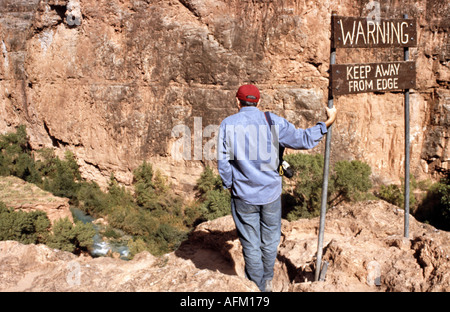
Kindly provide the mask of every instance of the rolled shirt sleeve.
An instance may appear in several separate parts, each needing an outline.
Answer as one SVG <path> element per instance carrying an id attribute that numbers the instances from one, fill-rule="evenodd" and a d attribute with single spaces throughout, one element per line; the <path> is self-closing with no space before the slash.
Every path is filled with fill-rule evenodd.
<path id="1" fill-rule="evenodd" d="M 282 118 L 271 113 L 271 116 L 275 123 L 280 126 L 279 137 L 279 143 L 284 147 L 300 150 L 311 149 L 315 147 L 322 139 L 323 135 L 327 133 L 327 129 L 324 122 L 318 122 L 315 126 L 305 129 L 299 128 L 297 129 L 293 124 Z"/>

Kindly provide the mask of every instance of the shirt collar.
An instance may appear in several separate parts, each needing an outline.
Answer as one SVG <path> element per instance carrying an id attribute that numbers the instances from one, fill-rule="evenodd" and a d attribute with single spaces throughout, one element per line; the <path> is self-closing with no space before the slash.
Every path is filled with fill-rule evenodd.
<path id="1" fill-rule="evenodd" d="M 254 106 L 246 106 L 242 107 L 239 111 L 239 112 L 254 111 L 259 111 L 259 108 Z"/>

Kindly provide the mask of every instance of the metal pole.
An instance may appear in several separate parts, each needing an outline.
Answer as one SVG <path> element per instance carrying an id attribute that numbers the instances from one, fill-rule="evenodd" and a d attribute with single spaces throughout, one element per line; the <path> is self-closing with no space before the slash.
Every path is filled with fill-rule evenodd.
<path id="1" fill-rule="evenodd" d="M 323 180 L 322 192 L 320 217 L 319 230 L 318 243 L 316 264 L 315 273 L 315 281 L 318 281 L 320 275 L 322 258 L 323 248 L 323 239 L 324 235 L 325 219 L 327 203 L 328 182 L 329 172 L 329 167 L 330 149 L 332 133 L 332 125 L 328 129 L 326 136 L 325 153 L 324 159 Z M 336 49 L 331 47 L 330 54 L 330 65 L 336 64 Z M 333 108 L 333 102 L 332 89 L 329 90 L 328 105 L 329 108 Z M 333 12 L 333 16 L 337 14 Z M 330 74 L 331 72 L 331 65 L 330 67 Z M 331 78 L 330 80 L 330 86 L 331 84 Z"/>
<path id="2" fill-rule="evenodd" d="M 405 129 L 405 182 L 404 203 L 404 237 L 409 238 L 409 210 L 410 180 L 410 116 L 409 89 L 406 89 L 404 95 L 405 103 L 404 107 Z M 404 60 L 409 62 L 409 48 L 405 46 L 404 51 Z M 404 19 L 408 18 L 408 14 L 404 14 Z"/>

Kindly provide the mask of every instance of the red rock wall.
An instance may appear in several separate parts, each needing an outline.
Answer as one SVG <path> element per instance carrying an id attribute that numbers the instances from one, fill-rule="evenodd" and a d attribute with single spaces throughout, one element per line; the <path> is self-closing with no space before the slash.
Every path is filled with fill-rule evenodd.
<path id="1" fill-rule="evenodd" d="M 104 184 L 112 171 L 121 182 L 130 183 L 133 169 L 145 159 L 151 161 L 177 184 L 189 189 L 202 171 L 200 161 L 173 159 L 171 152 L 176 139 L 171 136 L 172 128 L 183 123 L 194 133 L 194 117 L 202 117 L 202 128 L 220 123 L 223 118 L 236 112 L 234 98 L 237 87 L 244 83 L 255 83 L 261 88 L 261 109 L 274 111 L 300 127 L 308 127 L 325 118 L 323 106 L 327 104 L 330 39 L 330 17 L 333 10 L 343 16 L 366 16 L 374 12 L 367 1 L 332 0 L 322 1 L 300 1 L 168 0 L 164 1 L 76 0 L 7 0 L 0 3 L 0 132 L 11 131 L 15 126 L 25 123 L 34 148 L 53 146 L 59 151 L 71 149 L 78 158 L 85 177 Z M 411 91 L 411 172 L 419 178 L 438 177 L 436 171 L 448 169 L 450 109 L 449 72 L 449 21 L 450 5 L 444 1 L 407 1 L 379 0 L 381 18 L 400 18 L 405 14 L 416 18 L 419 46 L 411 49 L 411 59 L 417 63 L 417 88 Z M 333 132 L 332 162 L 343 159 L 360 159 L 372 165 L 374 176 L 386 181 L 398 181 L 404 174 L 404 141 L 403 96 L 401 92 L 339 96 L 334 102 L 340 113 Z M 403 49 L 337 51 L 337 63 L 395 60 L 403 60 Z M 321 144 L 314 152 L 324 151 Z"/>

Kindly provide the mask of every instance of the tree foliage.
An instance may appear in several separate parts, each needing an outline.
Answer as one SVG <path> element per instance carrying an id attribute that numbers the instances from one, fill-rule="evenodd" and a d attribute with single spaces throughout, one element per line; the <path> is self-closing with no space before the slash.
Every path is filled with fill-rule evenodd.
<path id="1" fill-rule="evenodd" d="M 212 220 L 229 214 L 231 213 L 230 204 L 231 197 L 230 192 L 222 187 L 222 181 L 219 175 L 214 173 L 211 167 L 206 166 L 196 184 L 197 196 L 199 203 L 197 218 L 195 223 L 208 220 Z"/>
<path id="2" fill-rule="evenodd" d="M 56 248 L 61 250 L 70 252 L 77 253 L 81 251 L 87 251 L 93 242 L 93 237 L 95 234 L 95 230 L 92 224 L 88 223 L 76 222 L 74 226 L 71 221 L 67 218 L 56 221 L 52 228 L 52 232 L 49 236 L 47 240 L 47 244 L 49 247 Z"/>
<path id="3" fill-rule="evenodd" d="M 399 207 L 404 208 L 405 206 L 405 187 L 404 180 L 403 178 L 400 186 L 396 184 L 382 185 L 380 187 L 380 191 L 376 192 L 376 196 L 390 203 Z M 413 190 L 417 188 L 417 183 L 413 175 L 410 173 L 410 181 L 409 185 L 410 189 L 409 198 L 409 206 L 414 208 L 417 204 L 417 200 L 413 192 Z"/>
<path id="4" fill-rule="evenodd" d="M 26 212 L 7 208 L 4 203 L 0 203 L 0 240 L 15 240 L 25 244 L 46 244 L 53 248 L 77 253 L 83 251 L 87 251 L 87 249 L 92 243 L 92 239 L 95 233 L 92 224 L 76 223 L 74 226 L 71 221 L 66 218 L 56 221 L 52 228 L 52 232 L 49 232 L 50 226 L 50 222 L 45 212 L 39 211 Z"/>
<path id="5" fill-rule="evenodd" d="M 438 182 L 432 184 L 427 191 L 424 199 L 419 204 L 415 215 L 417 219 L 423 222 L 428 222 L 441 229 L 448 231 L 450 230 L 450 172 L 447 172 L 446 176 L 444 177 Z"/>
<path id="6" fill-rule="evenodd" d="M 320 212 L 321 199 L 323 182 L 323 156 L 298 153 L 286 155 L 285 158 L 295 171 L 295 175 L 292 181 L 294 185 L 293 189 L 284 188 L 284 203 L 289 207 L 285 212 L 287 220 L 295 220 L 299 218 L 309 218 L 318 216 Z M 341 161 L 336 163 L 330 171 L 330 176 L 328 184 L 327 205 L 329 206 L 336 205 L 343 201 L 353 201 L 363 199 L 367 197 L 367 193 L 371 187 L 370 177 L 371 171 L 370 166 L 358 160 L 351 161 Z"/>
<path id="7" fill-rule="evenodd" d="M 7 208 L 4 203 L 0 202 L 0 240 L 15 240 L 25 244 L 31 244 L 46 243 L 48 235 L 48 230 L 50 227 L 50 222 L 45 212 L 39 211 L 26 212 Z"/>
<path id="8" fill-rule="evenodd" d="M 41 178 L 40 174 L 36 167 L 33 157 L 31 153 L 31 149 L 29 145 L 25 126 L 22 125 L 17 128 L 15 132 L 6 133 L 0 136 L 0 175 L 4 176 L 13 175 L 18 177 L 26 181 L 34 183 L 40 183 Z"/>

